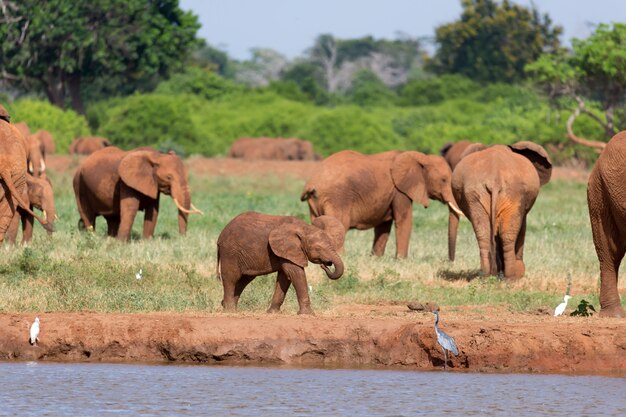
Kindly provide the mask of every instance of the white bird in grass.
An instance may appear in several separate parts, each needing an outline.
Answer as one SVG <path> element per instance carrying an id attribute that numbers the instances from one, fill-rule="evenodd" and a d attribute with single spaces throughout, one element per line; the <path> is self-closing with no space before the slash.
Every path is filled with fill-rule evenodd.
<path id="1" fill-rule="evenodd" d="M 458 355 L 458 349 L 455 342 L 453 338 L 438 328 L 439 315 L 439 311 L 436 310 L 432 312 L 436 317 L 435 325 L 435 329 L 437 337 L 437 341 L 442 348 L 444 353 L 444 371 L 447 367 L 447 350 L 451 351 L 454 355 Z"/>
<path id="2" fill-rule="evenodd" d="M 567 295 L 564 295 L 563 302 L 558 305 L 555 309 L 554 313 L 554 317 L 556 317 L 562 315 L 567 307 L 568 301 L 571 297 L 571 296 Z"/>
<path id="3" fill-rule="evenodd" d="M 141 280 L 142 278 L 142 270 L 140 267 L 140 270 L 135 274 L 135 278 L 138 280 Z"/>
<path id="4" fill-rule="evenodd" d="M 30 328 L 30 336 L 29 341 L 30 345 L 36 346 L 36 344 L 39 340 L 38 337 L 40 329 L 39 319 L 37 316 L 34 321 Z"/>

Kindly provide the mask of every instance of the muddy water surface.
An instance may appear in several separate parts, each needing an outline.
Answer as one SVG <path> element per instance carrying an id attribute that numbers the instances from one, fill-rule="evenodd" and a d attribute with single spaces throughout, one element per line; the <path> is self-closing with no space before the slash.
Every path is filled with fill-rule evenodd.
<path id="1" fill-rule="evenodd" d="M 231 367 L 48 363 L 0 363 L 0 416 L 190 416 L 194 415 L 235 416 L 406 416 L 424 415 L 537 416 L 559 415 L 626 416 L 626 378 L 613 377 L 510 374 L 506 375 L 428 372 L 349 370 L 290 369 Z"/>

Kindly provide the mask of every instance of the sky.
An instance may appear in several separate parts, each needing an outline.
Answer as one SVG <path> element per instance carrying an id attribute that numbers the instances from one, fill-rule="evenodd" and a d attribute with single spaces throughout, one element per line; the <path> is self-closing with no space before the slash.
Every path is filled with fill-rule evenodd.
<path id="1" fill-rule="evenodd" d="M 311 46 L 318 34 L 329 33 L 340 39 L 357 38 L 370 35 L 376 38 L 396 39 L 398 32 L 414 37 L 427 37 L 433 39 L 435 27 L 459 19 L 461 11 L 460 0 L 180 0 L 180 7 L 185 10 L 191 10 L 198 16 L 202 26 L 198 34 L 210 44 L 225 51 L 233 58 L 243 60 L 251 58 L 251 48 L 271 48 L 291 59 L 302 54 Z M 565 29 L 561 40 L 568 46 L 571 38 L 585 38 L 592 32 L 595 24 L 617 21 L 626 22 L 626 0 L 517 0 L 516 3 L 528 6 L 533 2 L 541 13 L 549 13 L 554 25 L 560 25 Z"/>

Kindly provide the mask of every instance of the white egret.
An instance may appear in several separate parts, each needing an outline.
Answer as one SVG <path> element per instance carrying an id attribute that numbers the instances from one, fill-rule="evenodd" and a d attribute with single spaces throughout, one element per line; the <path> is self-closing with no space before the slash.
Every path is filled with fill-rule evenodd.
<path id="1" fill-rule="evenodd" d="M 566 294 L 565 296 L 564 294 L 563 302 L 558 305 L 555 309 L 554 313 L 554 317 L 556 317 L 562 315 L 567 307 L 568 301 L 571 297 L 571 296 Z"/>
<path id="2" fill-rule="evenodd" d="M 36 344 L 39 340 L 38 337 L 40 329 L 40 324 L 39 319 L 37 316 L 34 321 L 30 328 L 30 336 L 29 341 L 30 345 L 32 345 L 36 346 Z"/>
<path id="3" fill-rule="evenodd" d="M 135 275 L 136 280 L 141 280 L 142 278 L 142 270 L 140 267 L 140 269 Z"/>

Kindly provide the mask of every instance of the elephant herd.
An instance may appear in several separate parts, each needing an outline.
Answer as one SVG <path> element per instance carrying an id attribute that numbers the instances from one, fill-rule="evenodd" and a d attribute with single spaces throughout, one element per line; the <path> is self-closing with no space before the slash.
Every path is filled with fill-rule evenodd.
<path id="1" fill-rule="evenodd" d="M 463 215 L 471 222 L 478 244 L 481 271 L 486 275 L 502 275 L 507 279 L 519 279 L 525 274 L 524 245 L 528 214 L 537 199 L 541 187 L 550 181 L 552 170 L 550 158 L 541 145 L 526 141 L 508 145 L 490 145 L 461 141 L 442 147 L 441 156 L 412 151 L 391 151 L 368 155 L 349 150 L 340 151 L 323 160 L 306 183 L 300 197 L 309 206 L 311 225 L 293 216 L 277 216 L 254 212 L 245 212 L 235 217 L 224 228 L 217 239 L 217 272 L 224 289 L 222 304 L 225 309 L 235 309 L 242 291 L 256 276 L 277 272 L 275 289 L 268 312 L 278 312 L 292 283 L 295 289 L 301 315 L 312 313 L 304 267 L 310 262 L 319 264 L 330 279 L 338 279 L 344 272 L 342 257 L 345 234 L 350 229 L 374 229 L 372 255 L 382 256 L 394 224 L 397 258 L 407 258 L 412 227 L 412 206 L 414 202 L 427 207 L 432 199 L 447 205 L 449 212 L 448 236 L 449 260 L 454 261 L 459 220 Z M 189 214 L 202 212 L 192 205 L 186 170 L 182 161 L 174 152 L 162 153 L 147 147 L 124 151 L 99 138 L 87 138 L 99 148 L 84 159 L 74 175 L 73 184 L 80 219 L 79 227 L 93 231 L 98 215 L 106 219 L 108 236 L 128 241 L 137 211 L 145 211 L 142 238 L 153 237 L 158 216 L 160 193 L 170 195 L 178 210 L 179 233 L 186 234 Z M 0 105 L 0 243 L 6 236 L 14 243 L 21 218 L 24 242 L 31 238 L 35 218 L 51 233 L 56 215 L 51 184 L 45 174 L 45 155 L 52 140 L 41 135 L 24 135 L 10 120 L 8 112 Z M 624 184 L 626 165 L 626 131 L 613 138 L 600 156 L 590 176 L 588 187 L 588 202 L 594 242 L 601 268 L 601 315 L 625 317 L 617 289 L 618 269 L 626 250 L 626 188 Z M 43 219 L 33 212 L 33 207 L 43 211 Z"/>

